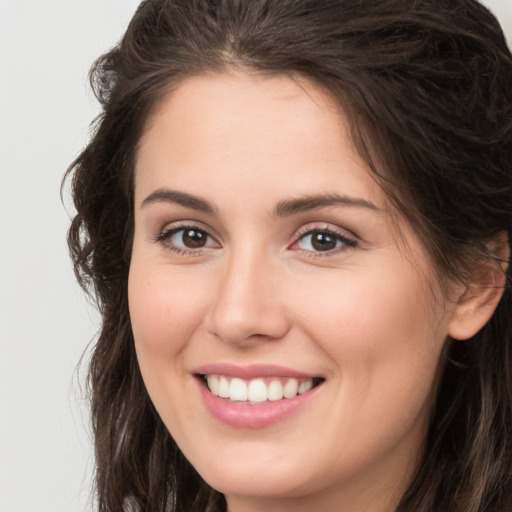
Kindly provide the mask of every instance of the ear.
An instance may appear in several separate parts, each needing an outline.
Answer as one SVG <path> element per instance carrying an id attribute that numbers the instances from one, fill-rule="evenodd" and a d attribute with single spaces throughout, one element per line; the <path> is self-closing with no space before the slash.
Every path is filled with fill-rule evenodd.
<path id="1" fill-rule="evenodd" d="M 503 233 L 487 243 L 486 247 L 490 257 L 474 270 L 472 280 L 459 295 L 456 306 L 448 327 L 448 333 L 451 338 L 459 340 L 468 339 L 477 333 L 490 320 L 503 294 L 506 281 L 506 272 L 510 256 L 510 250 L 507 235 Z"/>

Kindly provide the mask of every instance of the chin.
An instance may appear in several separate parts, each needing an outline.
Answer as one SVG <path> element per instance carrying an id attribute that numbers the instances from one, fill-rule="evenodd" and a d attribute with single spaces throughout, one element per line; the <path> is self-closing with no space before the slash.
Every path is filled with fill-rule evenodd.
<path id="1" fill-rule="evenodd" d="M 297 475 L 298 471 L 296 469 L 294 475 L 289 475 L 280 473 L 272 472 L 262 475 L 261 472 L 257 474 L 238 468 L 232 472 L 226 473 L 214 472 L 211 479 L 204 478 L 207 483 L 213 488 L 225 495 L 248 496 L 262 498 L 298 498 L 305 494 L 312 492 L 303 480 L 298 480 Z"/>
<path id="2" fill-rule="evenodd" d="M 276 456 L 272 458 L 267 450 L 262 459 L 256 456 L 250 458 L 250 453 L 242 460 L 237 456 L 220 458 L 212 462 L 202 459 L 194 462 L 194 466 L 201 476 L 211 487 L 225 495 L 251 496 L 261 498 L 296 498 L 317 492 L 325 485 L 330 485 L 320 475 L 311 464 L 293 457 Z"/>

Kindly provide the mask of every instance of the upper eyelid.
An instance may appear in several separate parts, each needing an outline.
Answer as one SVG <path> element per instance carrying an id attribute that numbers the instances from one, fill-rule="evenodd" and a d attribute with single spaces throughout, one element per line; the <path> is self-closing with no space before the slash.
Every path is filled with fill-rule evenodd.
<path id="1" fill-rule="evenodd" d="M 315 231 L 326 231 L 344 238 L 352 239 L 355 241 L 360 238 L 350 230 L 325 223 L 320 223 L 316 224 L 312 223 L 313 224 L 308 224 L 298 229 L 293 237 L 298 240 L 305 235 Z"/>
<path id="2" fill-rule="evenodd" d="M 199 221 L 191 220 L 185 220 L 183 221 L 177 221 L 165 223 L 162 228 L 158 229 L 158 235 L 160 235 L 171 232 L 176 232 L 182 229 L 197 229 L 205 232 L 209 236 L 216 240 L 219 238 L 217 234 L 213 229 Z"/>

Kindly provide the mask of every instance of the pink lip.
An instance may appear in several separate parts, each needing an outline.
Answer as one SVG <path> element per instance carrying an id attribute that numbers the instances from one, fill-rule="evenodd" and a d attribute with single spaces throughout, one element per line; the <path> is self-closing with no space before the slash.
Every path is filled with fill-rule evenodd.
<path id="1" fill-rule="evenodd" d="M 310 378 L 318 377 L 315 375 L 311 375 L 288 368 L 274 365 L 263 365 L 259 364 L 244 366 L 240 366 L 227 363 L 212 363 L 200 367 L 193 373 L 204 375 L 222 375 L 244 379 L 252 379 L 260 377 Z"/>
<path id="2" fill-rule="evenodd" d="M 224 423 L 234 427 L 255 429 L 269 426 L 284 420 L 306 404 L 318 388 L 317 387 L 301 395 L 295 397 L 274 402 L 269 402 L 259 405 L 249 405 L 232 402 L 214 395 L 201 383 L 199 383 L 201 395 L 204 403 L 207 408 L 215 418 Z"/>
<path id="3" fill-rule="evenodd" d="M 216 396 L 209 391 L 202 378 L 198 377 L 196 380 L 204 405 L 215 418 L 223 423 L 234 427 L 255 429 L 269 426 L 284 420 L 306 405 L 316 394 L 322 386 L 318 385 L 307 392 L 288 399 L 254 405 L 232 402 L 226 399 Z M 217 374 L 247 379 L 269 376 L 303 378 L 311 378 L 309 375 L 292 370 L 276 366 L 268 366 L 254 365 L 246 367 L 240 367 L 227 364 L 213 364 L 204 366 L 198 369 L 197 374 L 205 375 Z"/>

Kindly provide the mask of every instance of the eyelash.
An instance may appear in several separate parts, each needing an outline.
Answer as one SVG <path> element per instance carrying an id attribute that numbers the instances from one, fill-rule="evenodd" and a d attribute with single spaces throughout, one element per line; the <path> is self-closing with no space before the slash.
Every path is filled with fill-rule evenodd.
<path id="1" fill-rule="evenodd" d="M 318 233 L 333 237 L 336 241 L 336 243 L 341 242 L 341 246 L 324 251 L 316 251 L 297 248 L 296 250 L 310 257 L 329 257 L 356 247 L 358 244 L 356 240 L 347 236 L 347 235 L 325 226 L 309 226 L 297 233 L 295 241 L 287 247 L 291 249 L 309 236 Z M 170 240 L 173 236 L 182 231 L 189 230 L 197 231 L 205 234 L 207 239 L 214 240 L 216 239 L 210 235 L 206 229 L 196 224 L 182 224 L 169 227 L 164 229 L 154 238 L 154 242 L 162 244 L 165 248 L 183 256 L 201 256 L 207 247 L 201 247 L 196 249 L 180 247 L 165 242 Z"/>
<path id="2" fill-rule="evenodd" d="M 166 241 L 170 240 L 173 236 L 181 231 L 191 230 L 200 232 L 205 234 L 207 238 L 215 240 L 211 235 L 209 235 L 207 230 L 196 224 L 181 224 L 165 228 L 155 237 L 154 242 L 162 244 L 165 248 L 174 252 L 179 255 L 188 256 L 201 256 L 203 253 L 203 247 L 195 249 L 180 247 L 166 243 Z"/>
<path id="3" fill-rule="evenodd" d="M 347 235 L 327 226 L 309 226 L 298 232 L 296 239 L 289 247 L 292 248 L 297 245 L 307 237 L 316 233 L 327 235 L 334 238 L 336 242 L 341 242 L 341 246 L 325 251 L 316 251 L 301 249 L 295 249 L 305 254 L 309 257 L 327 257 L 332 256 L 356 247 L 358 245 L 356 240 L 347 236 Z"/>

